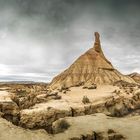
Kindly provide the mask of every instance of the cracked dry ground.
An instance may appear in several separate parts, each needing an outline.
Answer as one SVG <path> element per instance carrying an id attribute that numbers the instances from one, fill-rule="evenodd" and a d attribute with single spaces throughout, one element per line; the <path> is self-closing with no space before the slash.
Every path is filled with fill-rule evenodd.
<path id="1" fill-rule="evenodd" d="M 60 92 L 58 91 L 49 92 L 46 87 L 35 86 L 33 87 L 23 87 L 15 92 L 12 88 L 2 87 L 0 93 L 0 117 L 0 140 L 6 140 L 9 138 L 12 140 L 30 140 L 34 139 L 39 140 L 69 140 L 67 139 L 76 140 L 119 140 L 123 139 L 134 140 L 139 140 L 140 136 L 139 132 L 140 128 L 139 124 L 140 120 L 139 112 L 140 106 L 140 87 L 137 85 L 133 85 L 116 83 L 113 87 L 108 85 L 99 87 L 96 89 L 84 89 L 81 87 L 72 87 L 66 90 Z M 84 104 L 82 101 L 84 95 L 89 99 L 89 102 Z"/>

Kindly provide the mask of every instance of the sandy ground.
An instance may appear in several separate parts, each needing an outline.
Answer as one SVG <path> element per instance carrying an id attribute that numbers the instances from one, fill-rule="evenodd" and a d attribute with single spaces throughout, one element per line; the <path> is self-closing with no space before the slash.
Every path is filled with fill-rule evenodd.
<path id="1" fill-rule="evenodd" d="M 8 102 L 12 101 L 10 97 L 10 93 L 9 93 L 6 91 L 0 91 L 0 102 Z"/>
<path id="2" fill-rule="evenodd" d="M 98 114 L 82 116 L 74 117 L 69 117 L 65 119 L 69 122 L 70 126 L 71 125 L 64 133 L 60 133 L 52 136 L 43 130 L 35 130 L 37 131 L 26 130 L 22 128 L 15 126 L 9 122 L 1 118 L 0 119 L 0 140 L 9 140 L 7 139 L 14 140 L 67 140 L 70 138 L 75 137 L 79 137 L 84 134 L 84 135 L 88 134 L 92 134 L 93 131 L 98 132 L 107 131 L 108 129 L 112 129 L 116 131 L 117 133 L 121 134 L 126 137 L 127 140 L 139 140 L 140 138 L 140 132 L 139 134 L 140 126 L 140 116 L 129 117 L 125 118 L 114 118 L 108 117 L 103 114 L 98 113 Z"/>
<path id="3" fill-rule="evenodd" d="M 69 91 L 65 94 L 64 94 L 62 98 L 68 102 L 70 102 L 81 103 L 83 96 L 87 96 L 89 98 L 91 102 L 96 101 L 100 99 L 112 96 L 112 92 L 116 89 L 118 89 L 118 87 L 107 85 L 105 86 L 100 86 L 96 89 L 90 89 L 92 90 L 86 89 L 82 89 L 82 87 L 74 87 L 70 89 L 72 91 Z"/>
<path id="4" fill-rule="evenodd" d="M 103 115 L 105 114 L 98 113 L 98 114 L 82 116 L 74 117 L 70 117 L 66 119 L 69 123 L 72 126 L 64 133 L 60 133 L 56 135 L 55 135 L 54 139 L 61 140 L 65 137 L 65 140 L 69 140 L 67 139 L 72 136 L 75 137 L 79 137 L 83 134 L 92 134 L 93 131 L 98 132 L 107 132 L 108 129 L 112 129 L 116 131 L 117 133 L 121 134 L 126 137 L 127 140 L 140 140 L 140 116 L 129 117 L 123 118 L 113 118 Z"/>
<path id="5" fill-rule="evenodd" d="M 26 109 L 22 111 L 28 113 L 29 113 L 40 111 L 45 109 L 45 110 L 49 107 L 50 107 L 61 110 L 70 110 L 70 107 L 83 107 L 84 103 L 83 105 L 82 100 L 83 96 L 87 96 L 90 100 L 92 103 L 96 103 L 104 101 L 107 98 L 112 97 L 113 91 L 118 88 L 114 86 L 101 86 L 103 87 L 99 87 L 96 89 L 89 90 L 87 89 L 82 89 L 82 87 L 76 87 L 70 88 L 70 91 L 66 91 L 68 92 L 66 94 L 60 93 L 59 93 L 62 97 L 62 99 L 58 100 L 50 100 L 49 102 L 45 103 L 43 103 L 37 104 L 30 109 Z M 9 93 L 6 91 L 0 91 L 0 102 L 9 102 L 11 101 L 10 97 L 10 93 Z"/>
<path id="6" fill-rule="evenodd" d="M 23 110 L 23 112 L 30 113 L 33 111 L 34 112 L 40 111 L 48 108 L 49 107 L 50 107 L 61 110 L 70 110 L 70 107 L 83 107 L 84 103 L 83 105 L 82 100 L 83 96 L 87 96 L 90 99 L 91 103 L 95 103 L 95 104 L 100 102 L 105 101 L 105 99 L 112 97 L 113 93 L 112 92 L 116 89 L 118 89 L 118 87 L 112 86 L 108 86 L 108 85 L 106 86 L 99 87 L 96 89 L 89 90 L 87 89 L 82 89 L 82 87 L 74 87 L 69 89 L 72 91 L 68 91 L 66 94 L 60 93 L 59 93 L 62 97 L 62 99 L 58 100 L 52 100 L 46 103 L 43 103 L 37 104 L 30 109 Z"/>

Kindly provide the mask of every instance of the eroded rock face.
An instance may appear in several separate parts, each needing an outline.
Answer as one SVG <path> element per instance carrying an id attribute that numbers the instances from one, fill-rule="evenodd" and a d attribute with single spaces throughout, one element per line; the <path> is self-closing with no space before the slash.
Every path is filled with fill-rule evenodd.
<path id="1" fill-rule="evenodd" d="M 20 111 L 18 107 L 14 102 L 9 104 L 10 103 L 2 104 L 1 108 L 1 112 L 4 113 L 4 116 L 9 116 L 12 118 L 4 117 L 7 119 L 13 122 L 16 116 L 19 116 L 19 118 L 16 123 L 17 124 L 25 128 L 34 129 L 42 128 L 51 132 L 51 127 L 54 121 L 55 121 L 60 118 L 63 118 L 69 116 L 73 116 L 71 117 L 86 115 L 90 114 L 99 113 L 101 112 L 111 116 L 118 117 L 120 117 L 128 114 L 134 110 L 139 109 L 140 107 L 140 92 L 138 92 L 133 95 L 132 93 L 130 96 L 126 97 L 122 96 L 108 99 L 104 102 L 97 104 L 92 103 L 84 105 L 80 107 L 78 107 L 70 106 L 69 109 L 60 109 L 60 110 L 55 108 L 49 107 L 42 109 L 37 108 L 32 110 L 33 109 L 28 109 L 22 110 Z"/>
<path id="2" fill-rule="evenodd" d="M 11 101 L 12 102 L 1 102 L 0 105 L 1 112 L 3 112 L 6 116 L 6 114 L 9 115 L 7 114 L 15 116 L 19 113 L 19 109 L 17 105 L 15 104 L 17 103 L 15 103 Z"/>
<path id="3" fill-rule="evenodd" d="M 127 75 L 129 76 L 135 80 L 136 82 L 140 84 L 140 74 L 138 73 L 134 73 Z"/>
<path id="4" fill-rule="evenodd" d="M 31 128 L 29 129 L 38 128 L 45 128 L 45 129 L 50 131 L 50 127 L 51 127 L 53 122 L 60 118 L 65 118 L 63 117 L 71 116 L 73 117 L 87 115 L 97 113 L 104 113 L 110 116 L 115 117 L 121 117 L 126 115 L 132 112 L 132 111 L 140 108 L 140 92 L 137 92 L 137 93 L 126 96 L 118 96 L 111 98 L 109 98 L 105 101 L 101 103 L 97 104 L 92 103 L 86 104 L 82 106 L 69 106 L 69 108 L 65 109 L 48 108 L 44 109 L 40 109 L 38 108 L 34 109 L 24 110 L 20 112 L 20 125 L 26 128 Z"/>
<path id="5" fill-rule="evenodd" d="M 50 99 L 51 98 L 57 97 L 58 93 L 55 92 L 46 94 L 37 94 L 35 97 L 39 99 L 43 103 L 38 103 L 38 104 L 34 106 L 30 106 L 29 108 L 25 109 L 21 109 L 16 102 L 13 101 L 9 99 L 7 100 L 11 102 L 2 103 L 0 107 L 1 109 L 1 116 L 12 122 L 17 125 L 28 129 L 44 129 L 48 131 L 49 133 L 58 134 L 65 131 L 68 131 L 71 126 L 72 125 L 68 122 L 63 120 L 68 117 L 76 118 L 80 116 L 90 115 L 92 114 L 99 113 L 103 113 L 109 116 L 116 117 L 120 117 L 128 115 L 134 111 L 138 110 L 140 107 L 140 91 L 138 86 L 136 85 L 134 86 L 125 84 L 119 88 L 116 89 L 118 90 L 112 92 L 112 96 L 109 96 L 100 102 L 95 103 L 91 102 L 86 104 L 82 104 L 82 100 L 80 105 L 76 104 L 77 105 L 68 104 L 70 103 L 63 100 L 58 100 Z M 76 137 L 70 138 L 75 139 L 89 139 L 94 138 L 93 135 L 97 139 L 105 139 L 109 140 L 112 139 L 116 139 L 117 140 L 122 138 L 123 139 L 119 133 L 108 134 L 112 132 L 111 131 L 103 133 L 96 131 L 93 130 L 94 133 L 86 134 L 88 133 L 83 133 L 83 135 Z M 90 90 L 80 88 L 85 91 L 89 91 Z M 61 104 L 62 102 L 62 105 L 59 109 L 59 103 Z M 49 99 L 46 103 L 43 101 L 48 99 L 47 98 Z M 93 91 L 91 90 L 92 92 L 96 90 L 95 88 Z M 23 96 L 19 98 L 19 99 L 24 97 Z M 48 106 L 52 104 L 52 106 Z"/>
<path id="6" fill-rule="evenodd" d="M 20 99 L 27 97 L 28 100 L 21 103 L 21 101 L 18 104 L 16 101 L 12 100 L 9 99 L 10 102 L 2 102 L 1 106 L 0 106 L 2 114 L 1 115 L 8 120 L 9 120 L 15 124 L 25 128 L 32 129 L 44 129 L 51 133 L 57 133 L 61 131 L 62 130 L 58 127 L 62 125 L 54 125 L 54 122 L 61 118 L 64 118 L 69 116 L 72 117 L 88 115 L 98 113 L 103 113 L 113 117 L 121 117 L 127 115 L 132 112 L 140 108 L 140 94 L 139 87 L 136 86 L 138 85 L 132 86 L 125 84 L 116 91 L 112 92 L 112 96 L 109 96 L 100 102 L 95 103 L 91 101 L 86 104 L 83 104 L 81 99 L 81 104 L 69 104 L 69 101 L 65 100 L 57 100 L 57 103 L 54 99 L 58 97 L 59 95 L 57 92 L 44 94 L 37 94 L 33 96 L 35 98 L 32 98 L 32 94 L 28 94 L 28 95 L 24 97 L 22 93 L 17 99 L 22 100 Z M 29 104 L 27 103 L 37 98 L 40 102 L 35 102 L 36 106 L 31 106 L 34 104 L 28 105 Z M 25 109 L 21 107 L 22 103 L 28 108 Z M 85 91 L 86 90 L 88 89 L 84 89 L 80 88 Z"/>
<path id="7" fill-rule="evenodd" d="M 42 128 L 47 130 L 50 131 L 51 126 L 54 121 L 60 118 L 63 118 L 67 116 L 72 116 L 70 110 L 59 110 L 52 108 L 45 108 L 47 109 L 40 110 L 36 110 L 33 112 L 29 110 L 30 111 L 26 110 L 28 111 L 25 110 L 24 112 L 24 110 L 20 112 L 20 122 L 19 122 L 22 127 L 31 129 Z"/>
<path id="8" fill-rule="evenodd" d="M 10 95 L 9 93 L 5 92 L 1 92 L 0 101 L 0 108 L 1 116 L 14 123 L 17 124 L 19 120 L 18 121 L 19 113 L 20 110 L 16 103 L 11 100 Z"/>
<path id="9" fill-rule="evenodd" d="M 20 111 L 17 105 L 13 102 L 10 102 L 6 103 L 0 103 L 1 113 L 2 111 L 1 116 L 2 117 L 15 124 L 18 125 L 19 121 L 19 111 Z"/>
<path id="10" fill-rule="evenodd" d="M 25 92 L 24 94 L 14 93 L 11 98 L 18 106 L 20 109 L 27 109 L 35 105 L 36 104 L 50 101 L 51 100 L 57 100 L 61 99 L 61 96 L 57 94 L 59 93 L 42 93 L 44 94 L 40 93 L 27 93 Z"/>
<path id="11" fill-rule="evenodd" d="M 47 102 L 51 100 L 57 100 L 61 99 L 61 96 L 57 94 L 59 93 L 53 92 L 48 92 L 42 93 L 42 89 L 40 89 L 40 93 L 38 89 L 37 91 L 39 92 L 31 92 L 31 89 L 30 92 L 27 92 L 27 90 L 23 90 L 23 86 L 21 90 L 18 86 L 18 92 L 16 89 L 14 93 L 12 93 L 5 91 L 1 91 L 0 96 L 0 116 L 1 116 L 9 121 L 10 121 L 15 124 L 18 125 L 24 126 L 24 124 L 20 124 L 20 120 L 22 120 L 21 113 L 23 109 L 28 109 L 35 105 L 36 104 Z M 38 126 L 36 125 L 35 125 L 32 127 L 28 126 L 28 128 L 34 128 Z M 8 91 L 11 91 L 10 87 L 9 89 L 8 87 Z M 43 124 L 46 126 L 48 125 Z M 42 127 L 41 124 L 40 127 Z"/>
<path id="12" fill-rule="evenodd" d="M 90 49 L 85 53 L 78 58 L 70 67 L 60 74 L 54 78 L 50 84 L 49 85 L 50 89 L 60 89 L 63 87 L 71 87 L 79 85 L 82 83 L 84 85 L 91 85 L 94 83 L 97 85 L 112 84 L 117 81 L 119 80 L 123 80 L 128 82 L 133 83 L 134 81 L 131 77 L 123 75 L 113 67 L 111 63 L 107 60 L 101 48 L 100 40 L 100 36 L 98 32 L 95 32 L 95 42 L 93 48 Z"/>

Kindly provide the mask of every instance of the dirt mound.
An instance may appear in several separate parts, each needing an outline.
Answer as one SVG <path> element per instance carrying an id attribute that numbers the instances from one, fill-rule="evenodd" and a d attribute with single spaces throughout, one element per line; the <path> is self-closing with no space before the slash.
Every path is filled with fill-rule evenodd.
<path id="1" fill-rule="evenodd" d="M 111 62 L 107 60 L 101 48 L 100 40 L 100 36 L 98 32 L 95 32 L 95 41 L 94 46 L 85 53 L 78 58 L 70 67 L 60 74 L 53 79 L 49 86 L 50 86 L 51 89 L 60 89 L 66 87 L 70 87 L 78 85 L 81 83 L 83 84 L 81 85 L 91 85 L 94 83 L 98 85 L 105 84 L 111 84 L 115 82 L 116 81 L 122 80 L 132 83 L 130 82 L 134 82 L 134 80 L 128 76 L 125 76 L 123 75 L 112 66 Z"/>

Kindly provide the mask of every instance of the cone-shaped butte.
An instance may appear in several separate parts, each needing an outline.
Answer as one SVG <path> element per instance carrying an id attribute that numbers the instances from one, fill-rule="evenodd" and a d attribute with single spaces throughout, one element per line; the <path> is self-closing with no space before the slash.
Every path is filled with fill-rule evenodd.
<path id="1" fill-rule="evenodd" d="M 94 47 L 90 49 L 85 53 L 78 58 L 70 67 L 60 74 L 53 79 L 49 86 L 50 86 L 51 89 L 60 89 L 63 87 L 70 87 L 82 84 L 87 85 L 95 84 L 99 85 L 104 84 L 112 84 L 117 81 L 119 80 L 123 80 L 129 82 L 133 82 L 135 81 L 131 78 L 122 74 L 115 69 L 114 68 L 110 62 L 106 59 L 101 48 L 100 40 L 100 36 L 98 32 L 95 32 L 95 40 Z"/>

